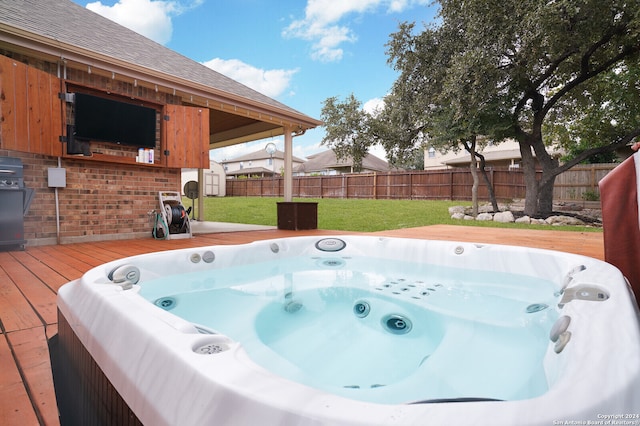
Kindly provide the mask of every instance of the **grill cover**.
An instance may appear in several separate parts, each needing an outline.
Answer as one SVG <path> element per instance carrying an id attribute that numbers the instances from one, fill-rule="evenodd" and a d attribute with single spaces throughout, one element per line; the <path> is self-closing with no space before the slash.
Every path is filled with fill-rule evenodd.
<path id="1" fill-rule="evenodd" d="M 23 218 L 26 214 L 28 210 L 34 193 L 33 189 L 25 188 L 22 162 L 19 158 L 7 157 L 0 157 L 0 247 L 23 246 L 26 242 L 24 238 L 24 223 Z"/>
<path id="2" fill-rule="evenodd" d="M 0 157 L 0 189 L 19 189 L 24 187 L 23 172 L 23 167 L 22 162 L 19 158 L 7 157 Z"/>

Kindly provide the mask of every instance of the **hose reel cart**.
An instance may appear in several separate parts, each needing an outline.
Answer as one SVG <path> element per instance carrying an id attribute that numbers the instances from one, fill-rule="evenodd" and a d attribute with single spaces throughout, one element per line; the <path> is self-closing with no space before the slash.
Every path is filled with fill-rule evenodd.
<path id="1" fill-rule="evenodd" d="M 189 218 L 189 211 L 192 209 L 186 210 L 182 204 L 181 200 L 181 196 L 179 192 L 165 191 L 160 191 L 159 196 L 160 212 L 158 215 L 162 224 L 156 223 L 153 233 L 156 238 L 176 239 L 181 238 L 192 238 L 192 233 Z M 161 232 L 165 235 L 160 235 Z"/>

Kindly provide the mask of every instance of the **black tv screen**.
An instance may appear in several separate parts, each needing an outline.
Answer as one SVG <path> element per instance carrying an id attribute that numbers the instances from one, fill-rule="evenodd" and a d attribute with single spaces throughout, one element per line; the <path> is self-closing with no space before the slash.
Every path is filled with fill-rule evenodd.
<path id="1" fill-rule="evenodd" d="M 132 146 L 154 148 L 156 141 L 156 113 L 155 109 L 81 93 L 75 93 L 75 138 L 99 141 L 103 141 Z"/>

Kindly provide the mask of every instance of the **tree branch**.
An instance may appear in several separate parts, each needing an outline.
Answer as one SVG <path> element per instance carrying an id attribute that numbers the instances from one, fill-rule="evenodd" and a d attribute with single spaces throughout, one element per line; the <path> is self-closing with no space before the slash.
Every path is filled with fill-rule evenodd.
<path id="1" fill-rule="evenodd" d="M 580 84 L 606 71 L 611 67 L 619 62 L 623 59 L 636 53 L 640 52 L 640 46 L 626 46 L 622 51 L 607 61 L 603 62 L 600 66 L 592 70 L 588 70 L 584 74 L 584 67 L 580 74 L 556 92 L 547 102 L 543 109 L 543 115 L 546 115 L 559 99 L 571 90 Z M 591 55 L 595 52 L 590 52 L 589 55 Z M 585 59 L 583 56 L 583 62 Z"/>
<path id="2" fill-rule="evenodd" d="M 533 99 L 535 95 L 540 95 L 538 89 L 555 71 L 563 62 L 577 52 L 576 49 L 570 49 L 551 62 L 544 73 L 541 75 L 534 81 L 530 83 L 530 90 L 526 91 L 522 98 L 518 103 L 514 111 L 514 115 L 517 116 L 524 107 L 529 99 Z"/>
<path id="3" fill-rule="evenodd" d="M 618 140 L 613 142 L 610 144 L 605 146 L 593 148 L 586 150 L 577 155 L 572 159 L 561 165 L 557 169 L 558 171 L 556 175 L 568 170 L 574 166 L 580 163 L 589 157 L 596 154 L 610 152 L 628 145 L 635 137 L 640 136 L 640 128 L 636 128 L 629 132 Z"/>

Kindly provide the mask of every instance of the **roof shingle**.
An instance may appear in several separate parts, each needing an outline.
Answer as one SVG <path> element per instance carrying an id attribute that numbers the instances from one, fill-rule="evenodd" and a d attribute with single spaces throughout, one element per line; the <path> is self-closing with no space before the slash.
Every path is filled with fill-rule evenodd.
<path id="1" fill-rule="evenodd" d="M 176 77 L 213 88 L 260 103 L 297 114 L 301 113 L 277 101 L 137 33 L 68 0 L 1 0 L 0 5 L 0 23 L 57 42 L 70 45 L 159 72 L 166 75 Z"/>

